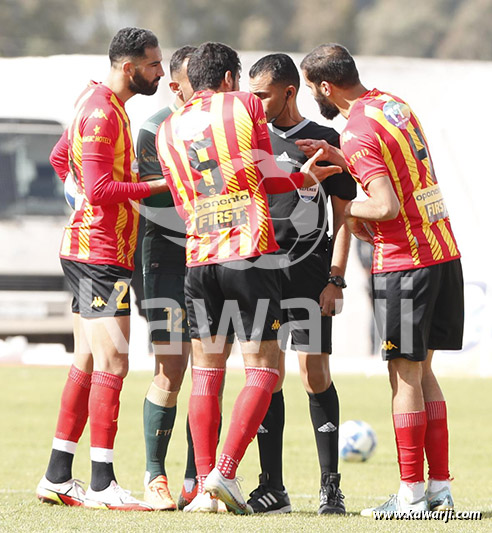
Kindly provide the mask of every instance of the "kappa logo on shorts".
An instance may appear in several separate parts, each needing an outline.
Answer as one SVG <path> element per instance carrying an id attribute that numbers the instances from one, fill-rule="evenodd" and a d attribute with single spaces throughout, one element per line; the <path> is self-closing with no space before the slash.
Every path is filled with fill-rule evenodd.
<path id="1" fill-rule="evenodd" d="M 399 347 L 395 345 L 390 341 L 383 341 L 382 345 L 382 349 L 387 351 L 391 351 L 392 349 L 396 349 Z"/>
<path id="2" fill-rule="evenodd" d="M 104 301 L 100 296 L 96 296 L 93 300 L 90 307 L 101 308 L 99 307 L 107 306 L 107 302 Z"/>
<path id="3" fill-rule="evenodd" d="M 272 323 L 271 329 L 275 331 L 280 329 L 280 321 L 278 320 L 274 320 L 273 325 Z"/>

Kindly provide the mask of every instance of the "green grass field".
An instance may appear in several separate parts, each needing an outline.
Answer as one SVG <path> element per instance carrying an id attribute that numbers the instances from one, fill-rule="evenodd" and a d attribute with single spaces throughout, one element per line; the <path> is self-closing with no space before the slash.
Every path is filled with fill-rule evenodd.
<path id="1" fill-rule="evenodd" d="M 319 473 L 313 434 L 308 412 L 307 401 L 298 376 L 288 374 L 284 388 L 287 408 L 284 451 L 285 481 L 295 511 L 289 515 L 257 516 L 209 515 L 186 515 L 182 513 L 123 513 L 51 506 L 39 503 L 34 494 L 36 485 L 45 470 L 50 451 L 60 396 L 68 368 L 0 367 L 0 400 L 1 412 L 0 451 L 0 532 L 206 532 L 217 531 L 272 532 L 300 531 L 313 532 L 422 531 L 479 532 L 492 531 L 492 469 L 490 455 L 492 432 L 490 421 L 490 379 L 450 378 L 441 380 L 448 402 L 451 443 L 451 472 L 454 477 L 453 492 L 457 510 L 483 511 L 483 519 L 478 521 L 377 522 L 357 515 L 362 508 L 381 503 L 398 488 L 397 462 L 390 413 L 390 392 L 386 377 L 338 376 L 336 382 L 340 397 L 342 422 L 348 419 L 363 419 L 374 427 L 379 441 L 376 453 L 366 464 L 341 463 L 340 468 L 348 515 L 343 517 L 317 516 Z M 138 497 L 143 497 L 144 449 L 142 430 L 142 401 L 151 378 L 148 372 L 134 372 L 125 380 L 115 452 L 115 468 L 119 483 Z M 167 468 L 172 493 L 177 497 L 181 487 L 186 453 L 185 420 L 190 381 L 188 376 L 182 390 L 176 424 L 168 455 Z M 256 441 L 249 448 L 239 470 L 244 492 L 248 493 L 256 487 L 259 472 Z M 227 377 L 224 403 L 225 425 L 227 429 L 233 400 L 243 381 L 242 371 L 229 371 Z M 74 465 L 74 476 L 89 482 L 89 440 L 87 431 L 81 440 Z"/>

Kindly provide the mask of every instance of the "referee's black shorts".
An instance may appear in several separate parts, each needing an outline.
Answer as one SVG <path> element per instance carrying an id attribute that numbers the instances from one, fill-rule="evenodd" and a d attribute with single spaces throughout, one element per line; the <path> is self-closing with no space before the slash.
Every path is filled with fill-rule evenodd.
<path id="1" fill-rule="evenodd" d="M 428 350 L 458 350 L 462 348 L 464 313 L 463 279 L 461 263 L 459 259 L 426 267 L 403 271 L 373 274 L 372 278 L 374 310 L 377 327 L 382 340 L 382 360 L 389 360 L 400 357 L 415 361 L 422 361 L 426 359 Z"/>
<path id="2" fill-rule="evenodd" d="M 330 254 L 326 251 L 311 253 L 298 262 L 294 261 L 288 266 L 281 269 L 282 291 L 283 324 L 287 324 L 291 335 L 291 346 L 293 350 L 309 353 L 332 353 L 332 316 L 321 316 L 319 300 L 322 291 L 327 285 L 330 269 Z M 282 338 L 282 350 L 286 350 L 286 339 Z"/>

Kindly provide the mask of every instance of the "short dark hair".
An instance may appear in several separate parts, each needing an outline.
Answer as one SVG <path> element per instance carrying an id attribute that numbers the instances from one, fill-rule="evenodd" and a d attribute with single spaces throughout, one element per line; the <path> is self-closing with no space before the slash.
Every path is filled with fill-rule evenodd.
<path id="1" fill-rule="evenodd" d="M 112 65 L 124 57 L 137 58 L 145 57 L 147 48 L 157 48 L 159 45 L 158 40 L 154 33 L 150 30 L 132 27 L 126 27 L 119 30 L 113 38 L 109 48 L 109 57 Z"/>
<path id="2" fill-rule="evenodd" d="M 320 45 L 310 52 L 301 62 L 301 68 L 305 73 L 309 81 L 319 86 L 323 80 L 343 88 L 348 88 L 360 83 L 359 76 L 354 60 L 347 49 L 341 45 L 334 43 Z"/>
<path id="3" fill-rule="evenodd" d="M 174 52 L 171 57 L 170 62 L 170 71 L 171 77 L 175 73 L 180 71 L 182 67 L 185 60 L 190 58 L 193 53 L 197 50 L 197 47 L 188 45 L 185 45 Z"/>
<path id="4" fill-rule="evenodd" d="M 193 55 L 190 58 L 187 69 L 188 77 L 191 85 L 194 91 L 208 89 L 215 90 L 219 88 L 224 78 L 227 71 L 231 72 L 234 79 L 241 70 L 241 65 L 239 57 L 236 51 L 224 44 L 216 42 L 208 42 L 200 45 Z"/>
<path id="5" fill-rule="evenodd" d="M 298 70 L 292 58 L 286 54 L 282 53 L 276 53 L 267 55 L 258 60 L 251 68 L 249 72 L 249 77 L 254 78 L 259 75 L 269 73 L 273 84 L 281 84 L 285 86 L 292 85 L 298 90 L 300 85 L 300 78 Z"/>

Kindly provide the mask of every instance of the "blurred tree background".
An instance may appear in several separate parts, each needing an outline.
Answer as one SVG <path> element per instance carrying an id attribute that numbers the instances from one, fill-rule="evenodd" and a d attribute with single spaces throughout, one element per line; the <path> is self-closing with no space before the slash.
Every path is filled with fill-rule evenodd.
<path id="1" fill-rule="evenodd" d="M 151 28 L 157 35 L 163 48 L 175 48 L 185 44 L 198 44 L 206 40 L 220 41 L 242 50 L 272 50 L 305 53 L 321 42 L 341 42 L 357 55 L 395 55 L 413 57 L 492 60 L 492 0 L 320 0 L 153 0 L 0 0 L 0 56 L 7 57 L 33 55 L 72 54 L 105 54 L 111 37 L 119 28 L 129 25 Z"/>

